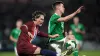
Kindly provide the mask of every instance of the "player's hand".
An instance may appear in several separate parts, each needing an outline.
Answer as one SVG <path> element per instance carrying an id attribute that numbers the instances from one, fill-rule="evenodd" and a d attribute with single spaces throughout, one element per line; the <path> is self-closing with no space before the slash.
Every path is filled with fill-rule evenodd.
<path id="1" fill-rule="evenodd" d="M 49 35 L 50 38 L 55 38 L 59 36 L 59 34 L 54 34 L 56 35 Z"/>
<path id="2" fill-rule="evenodd" d="M 83 6 L 79 7 L 76 11 L 76 13 L 80 13 L 82 8 L 84 7 Z"/>
<path id="3" fill-rule="evenodd" d="M 29 31 L 28 34 L 32 39 L 33 37 L 33 36 Z"/>
<path id="4" fill-rule="evenodd" d="M 77 28 L 74 30 L 79 33 L 81 32 L 81 30 Z"/>

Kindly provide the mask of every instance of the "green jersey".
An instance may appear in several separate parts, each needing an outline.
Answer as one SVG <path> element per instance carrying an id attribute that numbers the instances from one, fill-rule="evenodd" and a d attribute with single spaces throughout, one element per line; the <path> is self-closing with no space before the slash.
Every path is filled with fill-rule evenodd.
<path id="1" fill-rule="evenodd" d="M 48 32 L 48 34 L 52 35 L 57 34 L 59 34 L 59 37 L 55 38 L 50 38 L 50 41 L 55 40 L 53 41 L 62 40 L 60 39 L 64 38 L 63 31 L 64 33 L 64 22 L 60 22 L 56 21 L 61 17 L 59 15 L 55 13 L 55 14 L 52 15 L 49 21 Z"/>
<path id="2" fill-rule="evenodd" d="M 16 28 L 12 30 L 10 35 L 15 39 L 19 39 L 18 38 L 21 32 L 21 30 L 17 28 Z M 16 43 L 14 43 L 14 46 L 16 46 Z"/>
<path id="3" fill-rule="evenodd" d="M 72 29 L 73 34 L 77 40 L 83 40 L 83 35 L 80 33 L 76 32 L 76 30 L 77 28 L 81 30 L 82 31 L 86 30 L 85 29 L 82 23 L 81 25 L 80 22 L 77 26 L 73 24 L 71 25 L 70 26 L 71 30 Z"/>

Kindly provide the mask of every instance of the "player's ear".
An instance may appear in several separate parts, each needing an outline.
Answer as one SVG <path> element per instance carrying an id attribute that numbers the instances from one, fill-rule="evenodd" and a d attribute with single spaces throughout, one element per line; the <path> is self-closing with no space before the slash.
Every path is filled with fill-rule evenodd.
<path id="1" fill-rule="evenodd" d="M 61 4 L 57 5 L 56 4 L 56 9 L 60 9 L 60 6 Z"/>
<path id="2" fill-rule="evenodd" d="M 55 9 L 59 9 L 59 8 L 58 4 L 55 8 Z"/>

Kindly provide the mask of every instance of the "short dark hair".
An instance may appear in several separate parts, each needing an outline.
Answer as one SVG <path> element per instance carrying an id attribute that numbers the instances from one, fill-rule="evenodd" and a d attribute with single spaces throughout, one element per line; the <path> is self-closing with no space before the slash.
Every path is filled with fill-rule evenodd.
<path id="1" fill-rule="evenodd" d="M 15 22 L 22 21 L 24 20 L 21 19 L 19 19 Z"/>
<path id="2" fill-rule="evenodd" d="M 80 18 L 78 16 L 74 16 L 73 18 Z"/>
<path id="3" fill-rule="evenodd" d="M 34 11 L 36 12 L 32 13 L 32 20 L 36 21 L 35 20 L 35 19 L 40 17 L 40 15 L 46 16 L 46 14 L 44 12 L 40 11 Z"/>
<path id="4" fill-rule="evenodd" d="M 55 11 L 56 6 L 61 4 L 65 4 L 61 1 L 55 1 L 57 2 L 53 3 L 52 7 Z"/>

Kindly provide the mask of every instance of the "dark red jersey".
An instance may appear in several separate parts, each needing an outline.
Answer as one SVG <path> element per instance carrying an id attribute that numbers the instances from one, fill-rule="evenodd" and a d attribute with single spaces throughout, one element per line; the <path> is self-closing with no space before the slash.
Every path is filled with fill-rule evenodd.
<path id="1" fill-rule="evenodd" d="M 17 44 L 17 48 L 18 54 L 23 55 L 24 54 L 28 56 L 29 55 L 33 55 L 34 51 L 36 50 L 38 46 L 31 44 L 31 40 L 33 40 L 37 35 L 43 37 L 48 37 L 48 34 L 46 34 L 42 32 L 39 31 L 37 26 L 35 25 L 33 21 L 30 21 L 28 22 L 21 27 L 21 33 L 18 39 Z M 34 37 L 30 37 L 28 34 L 29 31 L 33 36 Z"/>

